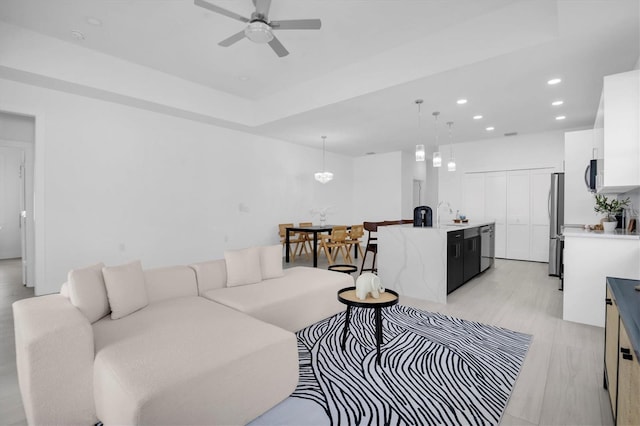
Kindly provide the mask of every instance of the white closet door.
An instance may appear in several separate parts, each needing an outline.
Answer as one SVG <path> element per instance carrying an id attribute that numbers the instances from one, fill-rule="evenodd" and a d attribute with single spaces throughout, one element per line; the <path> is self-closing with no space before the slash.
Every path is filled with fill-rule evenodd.
<path id="1" fill-rule="evenodd" d="M 462 210 L 460 210 L 460 214 L 462 214 L 472 221 L 483 221 L 485 212 L 484 179 L 483 173 L 474 173 L 472 174 L 465 174 L 463 177 L 463 197 Z"/>
<path id="2" fill-rule="evenodd" d="M 530 254 L 530 181 L 529 170 L 511 171 L 507 172 L 507 228 L 506 257 L 510 259 L 523 260 L 530 260 Z"/>
<path id="3" fill-rule="evenodd" d="M 548 201 L 550 186 L 550 176 L 553 169 L 543 169 L 539 170 L 532 170 L 530 176 L 531 225 L 530 230 L 530 261 L 547 262 L 549 254 L 549 224 Z"/>
<path id="4" fill-rule="evenodd" d="M 506 172 L 502 171 L 500 172 L 490 172 L 484 174 L 484 206 L 485 210 L 484 215 L 486 221 L 495 221 L 495 256 L 501 258 L 506 258 Z"/>

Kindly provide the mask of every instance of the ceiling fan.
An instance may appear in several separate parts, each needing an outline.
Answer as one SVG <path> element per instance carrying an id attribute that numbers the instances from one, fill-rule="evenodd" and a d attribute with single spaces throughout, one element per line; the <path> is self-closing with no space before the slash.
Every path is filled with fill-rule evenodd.
<path id="1" fill-rule="evenodd" d="M 247 18 L 225 9 L 202 0 L 194 0 L 194 4 L 209 10 L 226 16 L 248 24 L 245 29 L 237 33 L 218 43 L 221 46 L 228 47 L 246 37 L 250 40 L 256 43 L 268 43 L 269 45 L 280 58 L 286 56 L 290 53 L 275 36 L 272 30 L 296 30 L 321 29 L 321 23 L 320 19 L 305 19 L 291 20 L 269 21 L 268 16 L 271 0 L 253 0 L 255 7 L 255 11 L 251 14 L 251 18 Z"/>

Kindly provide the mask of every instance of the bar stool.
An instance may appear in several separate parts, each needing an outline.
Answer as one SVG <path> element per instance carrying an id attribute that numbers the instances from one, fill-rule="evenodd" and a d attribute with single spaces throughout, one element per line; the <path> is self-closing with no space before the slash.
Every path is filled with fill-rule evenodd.
<path id="1" fill-rule="evenodd" d="M 377 251 L 377 232 L 378 226 L 383 226 L 385 222 L 364 222 L 363 225 L 365 230 L 368 231 L 368 237 L 360 271 L 360 275 L 365 271 L 370 271 L 373 273 L 377 273 L 376 261 Z M 373 259 L 372 263 L 371 268 L 364 268 L 367 256 L 369 252 L 373 252 Z"/>

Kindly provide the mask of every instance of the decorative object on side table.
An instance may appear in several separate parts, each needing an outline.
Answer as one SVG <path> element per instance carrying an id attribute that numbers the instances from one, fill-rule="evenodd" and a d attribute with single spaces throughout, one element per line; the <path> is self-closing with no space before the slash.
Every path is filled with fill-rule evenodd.
<path id="1" fill-rule="evenodd" d="M 619 200 L 615 198 L 609 200 L 605 195 L 599 194 L 595 194 L 595 203 L 594 212 L 606 214 L 601 221 L 605 232 L 613 232 L 617 226 L 617 221 L 616 214 L 621 213 L 623 209 L 629 205 L 630 199 Z"/>
<path id="2" fill-rule="evenodd" d="M 380 293 L 384 293 L 385 289 L 383 288 L 379 277 L 372 273 L 368 272 L 359 276 L 356 282 L 356 295 L 359 300 L 365 300 L 370 292 L 372 298 L 377 299 L 380 297 Z"/>

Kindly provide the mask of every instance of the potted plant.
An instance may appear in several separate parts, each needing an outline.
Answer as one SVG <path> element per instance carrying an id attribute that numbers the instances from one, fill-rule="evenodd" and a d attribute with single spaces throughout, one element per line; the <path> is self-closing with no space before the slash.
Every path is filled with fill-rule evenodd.
<path id="1" fill-rule="evenodd" d="M 615 198 L 609 199 L 604 195 L 596 194 L 595 199 L 596 204 L 593 211 L 605 214 L 605 217 L 601 220 L 605 231 L 611 232 L 617 227 L 617 220 L 616 215 L 621 213 L 623 209 L 629 205 L 630 199 L 619 200 Z"/>

